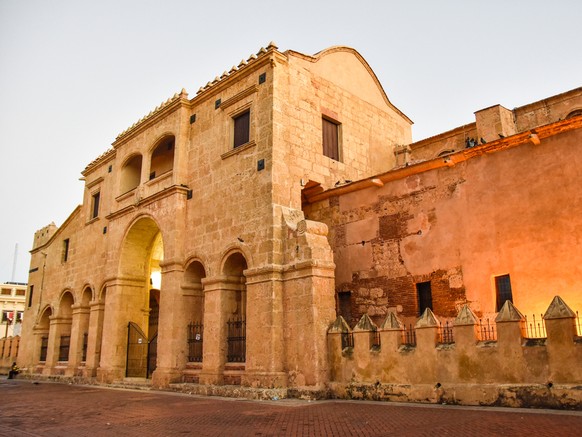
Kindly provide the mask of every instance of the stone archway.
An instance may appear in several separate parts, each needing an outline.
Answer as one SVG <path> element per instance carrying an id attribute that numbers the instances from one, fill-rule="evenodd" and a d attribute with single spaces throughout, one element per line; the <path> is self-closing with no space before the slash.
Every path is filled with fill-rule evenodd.
<path id="1" fill-rule="evenodd" d="M 141 217 L 131 225 L 122 243 L 120 252 L 118 276 L 107 288 L 107 299 L 103 324 L 105 328 L 103 335 L 100 366 L 98 373 L 99 379 L 109 381 L 120 379 L 129 376 L 150 377 L 156 365 L 156 360 L 152 358 L 148 347 L 157 337 L 157 321 L 162 277 L 160 265 L 163 261 L 164 249 L 161 232 L 156 222 L 149 217 Z"/>

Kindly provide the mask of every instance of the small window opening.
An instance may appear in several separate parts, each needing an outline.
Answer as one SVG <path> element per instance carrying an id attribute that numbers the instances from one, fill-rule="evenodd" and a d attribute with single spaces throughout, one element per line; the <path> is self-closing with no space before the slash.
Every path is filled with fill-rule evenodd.
<path id="1" fill-rule="evenodd" d="M 70 239 L 67 239 L 63 240 L 63 262 L 67 262 L 69 257 Z"/>
<path id="2" fill-rule="evenodd" d="M 326 156 L 337 161 L 341 160 L 340 159 L 339 154 L 339 130 L 341 125 L 336 122 L 326 118 L 322 118 L 322 131 L 323 153 Z"/>
<path id="3" fill-rule="evenodd" d="M 510 275 L 508 274 L 495 277 L 496 299 L 496 312 L 500 311 L 506 301 L 509 301 L 513 303 Z"/>
<path id="4" fill-rule="evenodd" d="M 422 315 L 427 308 L 433 309 L 432 306 L 432 298 L 431 281 L 424 282 L 418 283 L 416 285 L 418 300 L 419 314 Z"/>
<path id="5" fill-rule="evenodd" d="M 92 196 L 92 206 L 91 219 L 98 217 L 99 213 L 100 193 L 99 191 Z"/>
<path id="6" fill-rule="evenodd" d="M 250 109 L 233 118 L 234 124 L 234 140 L 233 147 L 236 148 L 249 142 L 250 138 Z"/>

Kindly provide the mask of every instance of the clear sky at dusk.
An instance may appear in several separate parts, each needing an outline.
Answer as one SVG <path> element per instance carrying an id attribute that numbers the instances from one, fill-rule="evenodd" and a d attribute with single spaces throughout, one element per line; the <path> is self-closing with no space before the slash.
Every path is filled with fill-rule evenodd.
<path id="1" fill-rule="evenodd" d="M 116 136 L 183 87 L 193 98 L 199 87 L 274 40 L 281 52 L 290 49 L 311 55 L 332 45 L 348 45 L 359 51 L 375 72 L 392 103 L 414 121 L 413 137 L 415 141 L 474 121 L 473 111 L 497 104 L 512 108 L 582 86 L 582 50 L 579 45 L 582 8 L 580 0 L 394 1 L 315 1 L 286 1 L 106 0 L 0 0 L 0 281 L 12 280 L 14 245 L 19 244 L 15 280 L 26 283 L 34 231 L 54 221 L 59 226 L 82 200 L 83 184 L 78 178 L 86 165 L 109 148 Z"/>

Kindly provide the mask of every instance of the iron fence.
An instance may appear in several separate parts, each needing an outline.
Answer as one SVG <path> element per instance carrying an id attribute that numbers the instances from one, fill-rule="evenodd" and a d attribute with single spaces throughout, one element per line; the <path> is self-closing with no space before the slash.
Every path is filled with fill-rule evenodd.
<path id="1" fill-rule="evenodd" d="M 246 358 L 246 327 L 245 320 L 241 318 L 235 318 L 227 321 L 227 344 L 228 348 L 227 353 L 227 362 L 245 362 Z"/>
<path id="2" fill-rule="evenodd" d="M 416 333 L 414 328 L 412 324 L 409 324 L 407 329 L 406 324 L 402 332 L 402 344 L 408 346 L 416 346 Z"/>
<path id="3" fill-rule="evenodd" d="M 353 333 L 351 332 L 342 332 L 341 336 L 342 350 L 346 348 L 353 348 L 354 344 Z"/>
<path id="4" fill-rule="evenodd" d="M 438 342 L 441 344 L 450 344 L 454 343 L 453 330 L 453 326 L 451 322 L 447 321 L 446 321 L 444 325 L 441 326 L 438 333 Z"/>
<path id="5" fill-rule="evenodd" d="M 497 336 L 496 327 L 495 323 L 491 323 L 490 318 L 486 318 L 484 323 L 482 319 L 479 319 L 478 330 L 478 337 L 480 341 L 497 341 Z"/>
<path id="6" fill-rule="evenodd" d="M 203 352 L 203 324 L 199 322 L 193 322 L 188 325 L 188 362 L 202 362 Z"/>
<path id="7" fill-rule="evenodd" d="M 525 317 L 525 338 L 545 338 L 547 337 L 545 325 L 545 322 L 541 313 L 537 319 L 535 313 L 529 320 L 527 315 L 523 317 Z"/>
<path id="8" fill-rule="evenodd" d="M 381 347 L 381 341 L 380 332 L 376 330 L 377 331 L 373 331 L 371 337 L 371 341 L 370 348 L 373 349 L 380 349 Z"/>

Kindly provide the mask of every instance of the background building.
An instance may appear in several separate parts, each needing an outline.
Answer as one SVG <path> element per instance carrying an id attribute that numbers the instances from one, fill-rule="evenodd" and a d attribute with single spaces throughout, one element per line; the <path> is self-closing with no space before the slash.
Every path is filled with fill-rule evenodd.
<path id="1" fill-rule="evenodd" d="M 6 337 L 19 336 L 24 313 L 27 285 L 26 283 L 10 282 L 0 283 L 0 309 L 2 316 L 0 327 L 0 337 Z"/>

